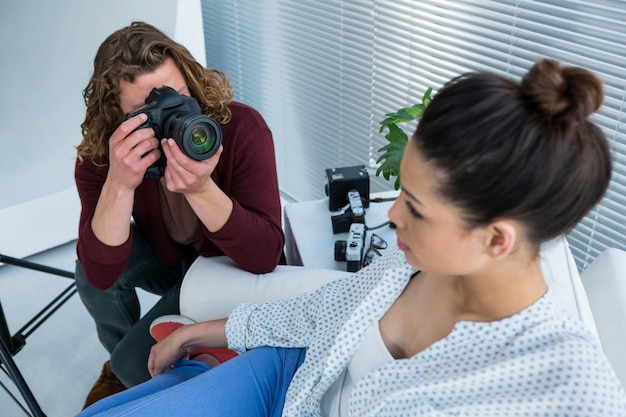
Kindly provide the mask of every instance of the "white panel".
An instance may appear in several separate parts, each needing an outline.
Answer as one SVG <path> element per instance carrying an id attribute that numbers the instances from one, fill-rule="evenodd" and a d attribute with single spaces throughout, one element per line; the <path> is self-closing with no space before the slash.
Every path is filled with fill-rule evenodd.
<path id="1" fill-rule="evenodd" d="M 31 255 L 76 239 L 80 209 L 80 204 L 75 186 L 65 190 L 51 194 L 0 210 L 0 253 L 8 256 L 20 258 Z"/>
<path id="2" fill-rule="evenodd" d="M 145 20 L 172 36 L 174 32 L 177 0 L 113 0 L 102 2 L 69 0 L 39 2 L 33 1 L 1 2 L 0 9 L 0 82 L 3 91 L 0 103 L 0 250 L 9 255 L 26 256 L 66 242 L 77 237 L 78 222 L 74 194 L 66 192 L 74 187 L 73 171 L 77 146 L 82 139 L 80 125 L 83 121 L 85 109 L 82 92 L 90 77 L 97 48 L 108 35 L 136 20 Z"/>
<path id="3" fill-rule="evenodd" d="M 199 63 L 206 66 L 206 56 L 204 34 L 201 9 L 201 0 L 177 0 L 176 22 L 174 36 L 174 40 L 185 46 Z"/>

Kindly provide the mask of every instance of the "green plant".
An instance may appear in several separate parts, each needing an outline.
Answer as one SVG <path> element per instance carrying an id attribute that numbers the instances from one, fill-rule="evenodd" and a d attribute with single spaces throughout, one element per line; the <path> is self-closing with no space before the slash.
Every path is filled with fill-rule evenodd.
<path id="1" fill-rule="evenodd" d="M 388 132 L 385 136 L 389 143 L 377 151 L 381 154 L 376 162 L 380 164 L 376 172 L 376 176 L 382 175 L 387 181 L 393 176 L 397 177 L 394 183 L 394 187 L 397 191 L 400 186 L 400 164 L 406 145 L 408 141 L 408 137 L 404 130 L 397 125 L 400 123 L 406 123 L 420 118 L 431 99 L 432 88 L 428 88 L 422 97 L 421 102 L 407 108 L 403 108 L 393 113 L 386 114 L 384 120 L 380 122 L 380 134 L 387 128 Z"/>

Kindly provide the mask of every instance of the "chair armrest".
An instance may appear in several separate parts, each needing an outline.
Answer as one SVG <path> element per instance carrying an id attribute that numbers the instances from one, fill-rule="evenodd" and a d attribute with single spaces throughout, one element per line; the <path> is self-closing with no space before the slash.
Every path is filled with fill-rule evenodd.
<path id="1" fill-rule="evenodd" d="M 182 314 L 196 321 L 208 320 L 227 317 L 236 306 L 242 303 L 259 303 L 282 298 L 294 297 L 304 292 L 310 292 L 335 279 L 343 277 L 351 273 L 343 271 L 296 266 L 280 265 L 272 272 L 267 274 L 254 274 L 243 270 L 234 263 L 229 257 L 224 257 L 199 258 L 194 262 L 186 274 L 182 284 L 180 298 L 180 310 Z"/>
<path id="2" fill-rule="evenodd" d="M 541 248 L 541 266 L 545 282 L 554 294 L 560 305 L 574 317 L 579 318 L 593 334 L 598 335 L 594 320 L 594 315 L 591 308 L 575 262 L 566 238 L 562 235 L 550 241 L 544 243 Z"/>
<path id="3" fill-rule="evenodd" d="M 587 293 L 603 349 L 621 381 L 622 386 L 626 388 L 626 357 L 624 353 L 626 346 L 626 252 L 614 248 L 610 248 L 601 253 L 581 274 L 582 281 Z"/>

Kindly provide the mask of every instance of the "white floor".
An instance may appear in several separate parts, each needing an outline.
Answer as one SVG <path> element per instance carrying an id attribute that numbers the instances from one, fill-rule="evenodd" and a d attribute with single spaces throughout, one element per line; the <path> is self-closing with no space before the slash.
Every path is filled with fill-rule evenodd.
<path id="1" fill-rule="evenodd" d="M 14 359 L 43 411 L 47 417 L 70 417 L 78 413 L 89 390 L 99 375 L 103 364 L 108 358 L 108 354 L 99 343 L 93 322 L 76 294 L 28 337 L 24 348 L 15 355 Z M 8 265 L 0 266 L 0 300 L 12 335 L 21 328 L 37 313 L 72 282 L 68 279 Z M 74 271 L 75 255 L 75 241 L 26 259 L 31 261 L 70 271 Z M 0 389 L 0 416 L 9 417 L 25 415 L 4 390 Z M 14 386 L 4 373 L 0 373 L 0 379 L 17 397 L 21 398 Z M 142 293 L 140 297 L 144 309 L 155 300 L 154 296 Z M 12 254 L 2 253 L 7 256 Z"/>

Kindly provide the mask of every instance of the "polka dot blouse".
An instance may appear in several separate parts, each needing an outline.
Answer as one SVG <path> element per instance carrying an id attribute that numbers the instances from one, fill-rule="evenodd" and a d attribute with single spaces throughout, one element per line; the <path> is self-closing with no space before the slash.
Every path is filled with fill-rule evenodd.
<path id="1" fill-rule="evenodd" d="M 348 402 L 349 416 L 418 416 L 626 416 L 626 395 L 596 340 L 577 319 L 571 318 L 556 304 L 549 290 L 539 301 L 515 315 L 496 322 L 458 322 L 449 335 L 411 358 L 396 360 L 371 372 L 356 383 Z M 306 359 L 294 377 L 287 393 L 283 416 L 320 416 L 320 402 L 323 395 L 346 367 L 368 329 L 380 319 L 393 303 L 416 271 L 407 264 L 402 253 L 392 252 L 358 273 L 326 285 L 314 293 L 263 304 L 242 304 L 233 311 L 226 326 L 227 337 L 231 348 L 241 352 L 258 346 L 307 347 Z"/>

